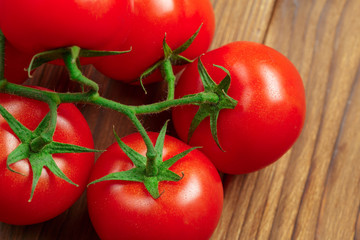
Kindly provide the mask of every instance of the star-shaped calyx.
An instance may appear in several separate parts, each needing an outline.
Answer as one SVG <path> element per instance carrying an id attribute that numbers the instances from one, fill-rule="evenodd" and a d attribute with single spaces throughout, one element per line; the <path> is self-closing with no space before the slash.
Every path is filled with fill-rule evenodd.
<path id="1" fill-rule="evenodd" d="M 177 181 L 181 180 L 183 176 L 180 176 L 168 169 L 172 166 L 172 165 L 182 158 L 197 147 L 191 148 L 163 162 L 163 150 L 167 126 L 167 122 L 161 130 L 158 136 L 157 140 L 155 144 L 155 148 L 156 154 L 155 161 L 148 161 L 147 157 L 144 156 L 134 150 L 125 144 L 118 136 L 114 130 L 114 133 L 117 141 L 120 147 L 123 151 L 130 159 L 134 163 L 134 168 L 126 171 L 118 172 L 111 173 L 90 183 L 89 185 L 104 181 L 113 180 L 122 180 L 127 181 L 142 182 L 148 191 L 154 199 L 160 198 L 160 193 L 158 188 L 159 182 L 164 181 Z M 153 169 L 152 170 L 150 174 L 149 168 Z M 153 166 L 149 166 L 149 164 L 153 164 Z M 152 171 L 155 169 L 157 171 Z"/>
<path id="2" fill-rule="evenodd" d="M 61 153 L 73 153 L 92 152 L 96 152 L 97 150 L 87 148 L 75 145 L 52 141 L 52 136 L 55 130 L 55 124 L 54 127 L 50 124 L 51 118 L 49 113 L 45 116 L 35 130 L 33 132 L 27 128 L 12 116 L 4 107 L 0 105 L 0 113 L 7 122 L 20 141 L 20 144 L 8 155 L 7 162 L 7 168 L 11 171 L 23 175 L 22 173 L 17 172 L 11 168 L 11 165 L 23 159 L 28 159 L 33 173 L 32 180 L 32 184 L 29 202 L 31 201 L 33 196 L 43 168 L 46 167 L 58 177 L 77 187 L 78 185 L 66 176 L 57 165 L 52 156 L 52 154 Z M 46 137 L 46 133 L 50 133 L 51 137 Z"/>
<path id="3" fill-rule="evenodd" d="M 39 67 L 43 64 L 49 62 L 59 59 L 70 58 L 72 62 L 80 66 L 80 58 L 89 57 L 98 57 L 116 55 L 127 53 L 132 50 L 118 51 L 109 51 L 95 50 L 83 49 L 77 46 L 70 46 L 72 47 L 67 47 L 55 49 L 38 53 L 34 55 L 27 70 L 30 78 L 31 76 L 30 72 Z"/>
<path id="4" fill-rule="evenodd" d="M 164 57 L 143 72 L 139 79 L 141 85 L 146 93 L 142 80 L 143 79 L 152 74 L 155 70 L 160 69 L 162 72 L 163 77 L 167 74 L 163 72 L 168 70 L 167 69 L 167 64 L 171 64 L 171 66 L 178 65 L 184 65 L 190 63 L 192 63 L 194 60 L 189 59 L 181 55 L 180 54 L 184 52 L 193 42 L 196 38 L 199 33 L 202 26 L 202 23 L 200 26 L 194 34 L 184 43 L 181 46 L 174 50 L 172 50 L 166 41 L 166 32 L 163 41 L 163 45 Z"/>
<path id="5" fill-rule="evenodd" d="M 81 84 L 82 87 L 86 86 L 90 87 L 96 94 L 99 90 L 97 83 L 86 77 L 82 74 L 81 69 L 80 58 L 89 57 L 100 57 L 104 56 L 117 55 L 127 53 L 131 51 L 131 49 L 127 51 L 104 51 L 83 49 L 77 46 L 71 46 L 42 52 L 37 54 L 33 57 L 27 70 L 30 78 L 31 76 L 31 72 L 43 64 L 49 62 L 60 59 L 64 61 L 66 69 L 67 69 L 71 80 L 75 81 Z"/>
<path id="6" fill-rule="evenodd" d="M 237 101 L 229 96 L 227 93 L 229 89 L 231 80 L 230 74 L 228 70 L 221 66 L 215 65 L 214 66 L 219 68 L 226 72 L 226 77 L 217 85 L 212 79 L 202 63 L 202 62 L 199 56 L 198 63 L 198 69 L 204 88 L 204 93 L 214 93 L 218 96 L 219 100 L 217 103 L 201 103 L 197 112 L 192 120 L 188 134 L 188 142 L 189 142 L 195 130 L 199 125 L 206 117 L 210 117 L 210 127 L 213 138 L 220 149 L 223 150 L 219 142 L 217 132 L 217 122 L 219 114 L 222 109 L 234 109 L 237 104 Z"/>

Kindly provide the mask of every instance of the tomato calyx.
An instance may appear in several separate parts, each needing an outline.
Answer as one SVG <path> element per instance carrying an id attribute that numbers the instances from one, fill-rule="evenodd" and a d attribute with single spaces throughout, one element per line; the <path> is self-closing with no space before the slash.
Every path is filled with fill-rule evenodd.
<path id="1" fill-rule="evenodd" d="M 43 52 L 37 54 L 33 57 L 27 70 L 30 78 L 32 77 L 31 72 L 45 63 L 51 62 L 57 60 L 63 60 L 68 71 L 70 76 L 70 79 L 78 82 L 84 86 L 90 87 L 94 92 L 98 92 L 99 88 L 97 84 L 93 81 L 85 77 L 82 73 L 80 69 L 81 66 L 80 61 L 81 58 L 108 56 L 113 55 L 117 55 L 127 53 L 132 50 L 120 51 L 107 51 L 93 50 L 83 49 L 77 46 L 68 47 L 60 48 Z"/>
<path id="2" fill-rule="evenodd" d="M 34 55 L 27 70 L 29 74 L 29 77 L 31 77 L 30 72 L 45 63 L 64 58 L 64 56 L 68 55 L 72 56 L 72 61 L 78 64 L 80 63 L 80 58 L 85 57 L 96 57 L 116 55 L 127 53 L 131 51 L 131 48 L 130 50 L 122 51 L 107 51 L 95 50 L 83 49 L 77 46 L 73 46 L 69 47 L 66 47 L 42 52 Z"/>
<path id="3" fill-rule="evenodd" d="M 11 165 L 24 159 L 28 159 L 32 170 L 32 184 L 29 202 L 32 200 L 36 187 L 41 175 L 43 168 L 46 167 L 58 177 L 75 186 L 79 186 L 67 177 L 57 165 L 53 159 L 52 154 L 63 153 L 73 153 L 94 152 L 98 151 L 75 145 L 56 142 L 52 140 L 52 136 L 55 130 L 55 125 L 52 127 L 50 112 L 45 116 L 34 131 L 32 131 L 27 128 L 12 116 L 4 107 L 0 105 L 0 113 L 7 122 L 12 131 L 13 131 L 20 141 L 20 144 L 8 155 L 7 162 L 7 167 L 9 170 L 18 174 L 24 175 L 23 173 L 15 171 L 11 166 Z"/>
<path id="4" fill-rule="evenodd" d="M 167 126 L 167 122 L 161 130 L 158 136 L 155 146 L 156 156 L 152 159 L 142 155 L 125 144 L 114 131 L 117 142 L 122 150 L 130 159 L 134 165 L 134 168 L 126 171 L 111 173 L 88 184 L 89 185 L 104 181 L 115 180 L 142 182 L 147 190 L 154 199 L 159 198 L 163 192 L 159 193 L 159 182 L 164 181 L 179 181 L 183 178 L 184 174 L 181 176 L 169 170 L 170 167 L 190 152 L 199 147 L 193 147 L 163 162 L 163 150 Z"/>
<path id="5" fill-rule="evenodd" d="M 210 117 L 210 127 L 213 138 L 220 149 L 224 151 L 221 146 L 218 139 L 217 132 L 217 121 L 219 114 L 222 109 L 234 109 L 238 102 L 227 94 L 231 81 L 231 77 L 229 71 L 221 66 L 213 65 L 223 70 L 227 74 L 225 78 L 217 85 L 212 79 L 202 63 L 199 56 L 198 63 L 198 69 L 204 88 L 204 93 L 215 93 L 219 98 L 218 103 L 204 103 L 198 104 L 199 108 L 192 121 L 189 129 L 187 142 L 189 142 L 195 130 L 199 125 L 206 117 Z"/>
<path id="6" fill-rule="evenodd" d="M 151 74 L 158 69 L 160 69 L 163 78 L 167 81 L 169 85 L 174 84 L 175 78 L 172 69 L 172 65 L 183 65 L 194 62 L 194 60 L 189 59 L 179 54 L 184 52 L 193 42 L 196 38 L 200 31 L 202 23 L 195 33 L 184 43 L 181 46 L 174 50 L 167 44 L 166 39 L 166 32 L 163 40 L 163 44 L 164 58 L 158 61 L 150 67 L 143 72 L 138 80 L 134 81 L 139 81 L 146 94 L 146 90 L 143 84 L 142 80 Z"/>

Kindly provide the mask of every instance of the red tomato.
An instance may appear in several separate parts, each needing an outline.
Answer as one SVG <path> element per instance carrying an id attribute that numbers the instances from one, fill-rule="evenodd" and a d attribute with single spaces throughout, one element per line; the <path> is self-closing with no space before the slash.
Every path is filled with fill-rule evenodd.
<path id="1" fill-rule="evenodd" d="M 99 61 L 94 64 L 98 70 L 108 77 L 126 82 L 130 82 L 137 79 L 148 68 L 163 57 L 163 51 L 162 44 L 166 32 L 167 36 L 167 42 L 173 50 L 180 46 L 193 35 L 203 22 L 203 25 L 196 39 L 193 43 L 182 55 L 192 59 L 205 52 L 209 48 L 214 34 L 215 24 L 214 13 L 210 0 L 134 0 L 132 11 L 133 17 L 132 29 L 125 43 L 120 45 L 119 49 L 130 49 L 132 46 L 132 52 L 121 55 L 104 57 L 102 61 Z M 162 80 L 161 76 L 159 72 L 143 80 L 146 83 Z"/>
<path id="2" fill-rule="evenodd" d="M 115 40 L 121 42 L 127 36 L 129 27 L 129 0 L 64 0 L 58 1 L 36 0 L 29 1 L 23 0 L 2 0 L 0 3 L 0 26 L 5 36 L 14 46 L 22 51 L 33 54 L 47 50 L 75 45 L 85 49 L 101 50 L 111 41 Z"/>
<path id="3" fill-rule="evenodd" d="M 79 185 L 79 188 L 57 177 L 46 168 L 42 169 L 42 173 L 31 202 L 28 201 L 30 197 L 32 182 L 32 172 L 28 160 L 22 160 L 11 165 L 12 169 L 23 174 L 23 175 L 8 170 L 6 164 L 7 156 L 21 143 L 0 114 L 0 191 L 1 195 L 0 200 L 0 222 L 11 224 L 21 225 L 32 224 L 45 221 L 58 215 L 71 206 L 80 196 L 84 190 L 87 183 L 94 160 L 94 153 L 76 153 L 54 154 L 53 157 L 59 168 L 75 183 Z M 90 130 L 84 118 L 77 108 L 72 104 L 61 104 L 58 109 L 58 116 L 56 128 L 53 140 L 59 142 L 73 144 L 89 148 L 93 148 L 93 142 Z M 19 121 L 30 130 L 34 130 L 49 110 L 47 104 L 38 101 L 5 94 L 0 94 L 0 104 L 4 107 Z"/>
<path id="4" fill-rule="evenodd" d="M 6 79 L 10 82 L 20 84 L 24 82 L 24 81 L 28 79 L 28 74 L 25 70 L 29 65 L 32 58 L 31 54 L 26 54 L 21 52 L 16 49 L 10 44 L 6 41 L 5 50 L 5 69 L 4 74 Z"/>
<path id="5" fill-rule="evenodd" d="M 174 240 L 181 239 L 197 240 L 209 239 L 216 227 L 221 214 L 223 202 L 223 190 L 221 180 L 217 171 L 207 157 L 198 150 L 194 150 L 173 165 L 170 169 L 180 176 L 184 173 L 184 178 L 177 182 L 159 182 L 159 190 L 162 195 L 157 199 L 152 198 L 142 183 L 121 181 L 103 181 L 89 186 L 87 193 L 89 215 L 97 233 L 102 240 L 113 239 L 135 240 L 140 239 Z M 91 181 L 115 172 L 130 170 L 134 166 L 130 159 L 126 156 L 117 143 L 108 148 L 98 159 L 90 178 Z M 190 148 L 189 146 L 179 140 L 166 135 L 163 153 L 164 161 Z M 123 138 L 123 142 L 141 154 L 146 155 L 146 147 L 139 133 L 135 133 Z M 149 133 L 151 140 L 155 143 L 158 133 Z"/>
<path id="6" fill-rule="evenodd" d="M 239 102 L 234 109 L 225 109 L 220 111 L 217 128 L 219 142 L 225 152 L 221 151 L 216 144 L 211 135 L 208 117 L 203 121 L 195 131 L 190 141 L 190 145 L 203 146 L 202 150 L 212 161 L 217 168 L 224 173 L 235 174 L 248 173 L 262 168 L 272 163 L 282 156 L 294 143 L 301 131 L 304 123 L 305 113 L 305 97 L 303 84 L 299 74 L 291 62 L 284 56 L 275 50 L 261 44 L 249 42 L 235 42 L 209 52 L 201 57 L 202 62 L 215 82 L 219 83 L 225 76 L 225 72 L 212 65 L 214 64 L 222 66 L 229 70 L 232 77 L 228 95 Z M 176 98 L 186 95 L 203 91 L 202 83 L 197 70 L 197 63 L 193 63 L 184 72 L 179 81 L 175 91 Z M 181 139 L 186 140 L 191 122 L 198 108 L 194 106 L 186 106 L 173 109 L 173 121 L 177 132 Z"/>

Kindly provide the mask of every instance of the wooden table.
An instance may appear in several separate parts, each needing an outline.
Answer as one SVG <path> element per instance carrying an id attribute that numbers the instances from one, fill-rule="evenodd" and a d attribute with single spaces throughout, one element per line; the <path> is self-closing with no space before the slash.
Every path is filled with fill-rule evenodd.
<path id="1" fill-rule="evenodd" d="M 354 0 L 226 0 L 212 0 L 216 15 L 217 29 L 212 49 L 236 40 L 248 40 L 263 43 L 276 49 L 284 54 L 295 64 L 303 78 L 306 90 L 307 114 L 304 130 L 293 148 L 274 164 L 258 172 L 236 176 L 224 176 L 225 201 L 222 217 L 212 239 L 246 239 L 299 239 L 303 240 L 314 239 L 360 239 L 360 57 L 360 0 Z M 98 239 L 91 225 L 86 208 L 85 194 L 69 210 L 54 219 L 44 223 L 30 226 L 13 226 L 0 223 L 0 240 L 28 239 L 90 240 Z M 94 134 L 95 145 L 102 150 L 115 140 L 109 132 L 114 124 L 118 133 L 123 137 L 135 131 L 130 122 L 123 116 L 111 111 L 91 106 L 79 106 L 86 118 Z M 163 85 L 157 84 L 148 87 L 149 95 L 144 95 L 139 87 L 130 86 L 108 79 L 90 67 L 85 67 L 85 74 L 99 82 L 103 96 L 129 104 L 141 104 L 159 100 L 162 95 Z M 67 73 L 62 67 L 48 65 L 39 69 L 31 83 L 62 91 L 75 89 L 75 84 L 69 83 Z M 148 129 L 158 131 L 162 125 L 162 121 L 152 122 L 153 117 L 147 116 L 142 119 Z M 159 115 L 164 120 L 170 117 L 168 112 Z"/>

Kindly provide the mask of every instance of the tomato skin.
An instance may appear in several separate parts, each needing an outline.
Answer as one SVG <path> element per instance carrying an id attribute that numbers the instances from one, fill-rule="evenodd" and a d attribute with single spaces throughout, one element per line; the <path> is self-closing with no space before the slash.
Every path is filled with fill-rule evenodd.
<path id="1" fill-rule="evenodd" d="M 231 174 L 240 174 L 252 172 L 260 169 L 272 163 L 282 156 L 294 143 L 301 131 L 304 123 L 306 109 L 304 87 L 300 76 L 293 64 L 284 56 L 275 50 L 261 44 L 249 42 L 234 42 L 209 52 L 201 57 L 202 62 L 215 82 L 219 83 L 226 75 L 223 71 L 213 66 L 213 64 L 222 66 L 229 70 L 232 78 L 228 95 L 239 102 L 233 110 L 221 110 L 218 119 L 218 139 L 225 152 L 220 151 L 211 135 L 208 118 L 203 121 L 195 131 L 190 141 L 190 145 L 204 146 L 201 150 L 210 158 L 219 171 Z M 184 72 L 179 81 L 175 91 L 176 98 L 202 91 L 203 87 L 197 69 L 197 63 L 193 63 Z M 192 120 L 197 110 L 196 106 L 185 106 L 173 109 L 173 120 L 176 131 L 181 139 L 186 140 L 188 131 Z"/>
<path id="2" fill-rule="evenodd" d="M 31 202 L 28 202 L 30 196 L 32 181 L 32 173 L 28 160 L 23 160 L 11 165 L 11 168 L 25 175 L 25 176 L 12 172 L 6 168 L 6 163 L 7 157 L 20 143 L 18 139 L 14 134 L 5 120 L 0 115 L 0 190 L 1 194 L 0 201 L 0 222 L 4 222 L 9 224 L 22 225 L 34 224 L 48 220 L 60 214 L 70 207 L 80 196 L 83 192 L 86 186 L 94 160 L 94 153 L 75 153 L 53 154 L 53 158 L 61 170 L 75 183 L 79 185 L 79 187 L 72 185 L 57 177 L 46 168 L 44 168 L 38 184 Z M 78 145 L 89 148 L 93 148 L 94 146 L 90 130 L 85 120 L 78 109 L 72 104 L 66 104 L 59 105 L 58 112 L 58 120 L 54 136 L 54 141 Z M 48 111 L 48 107 L 46 103 L 7 94 L 0 94 L 0 104 L 8 110 L 13 116 L 30 130 L 34 130 Z"/>
<path id="3" fill-rule="evenodd" d="M 31 61 L 32 57 L 30 54 L 27 54 L 19 51 L 6 41 L 5 48 L 5 64 L 4 75 L 6 80 L 12 83 L 14 83 L 21 84 L 28 79 L 28 74 L 25 70 L 29 65 Z"/>
<path id="4" fill-rule="evenodd" d="M 221 214 L 223 202 L 223 190 L 221 180 L 217 171 L 209 160 L 199 150 L 194 150 L 169 168 L 179 175 L 184 174 L 183 179 L 178 182 L 159 182 L 159 190 L 162 195 L 156 200 L 152 198 L 142 183 L 119 181 L 104 181 L 89 186 L 87 194 L 89 214 L 94 227 L 101 239 L 130 239 L 134 240 L 141 239 L 195 239 L 209 239 L 217 224 Z M 98 159 L 89 180 L 94 180 L 113 172 L 124 171 L 132 168 L 133 164 L 116 143 L 108 148 Z M 166 135 L 163 154 L 165 160 L 191 147 L 179 140 Z M 124 143 L 145 156 L 146 148 L 139 133 L 135 133 L 123 138 Z M 154 143 L 158 135 L 157 133 L 148 133 Z"/>
<path id="5" fill-rule="evenodd" d="M 52 49 L 76 45 L 85 49 L 102 50 L 111 40 L 122 41 L 126 38 L 129 28 L 129 0 L 109 0 L 105 1 L 101 0 L 90 1 L 84 0 L 66 0 L 58 1 L 36 0 L 31 1 L 19 0 L 2 0 L 0 3 L 0 26 L 5 36 L 15 47 L 24 52 L 32 54 Z"/>
<path id="6" fill-rule="evenodd" d="M 108 56 L 99 61 L 94 64 L 96 68 L 105 75 L 111 78 L 125 82 L 131 82 L 137 79 L 148 68 L 163 57 L 163 51 L 162 44 L 166 32 L 167 42 L 173 50 L 180 46 L 195 33 L 203 22 L 203 25 L 196 40 L 193 43 L 182 55 L 192 59 L 207 51 L 211 43 L 214 34 L 215 26 L 215 21 L 213 9 L 210 0 L 204 0 L 133 0 L 132 14 L 133 18 L 132 22 L 133 26 L 125 43 L 121 44 L 119 48 L 124 50 L 132 48 L 130 53 L 117 56 Z M 159 70 L 157 72 L 144 80 L 145 84 L 162 80 Z M 178 71 L 182 67 L 176 67 Z"/>

